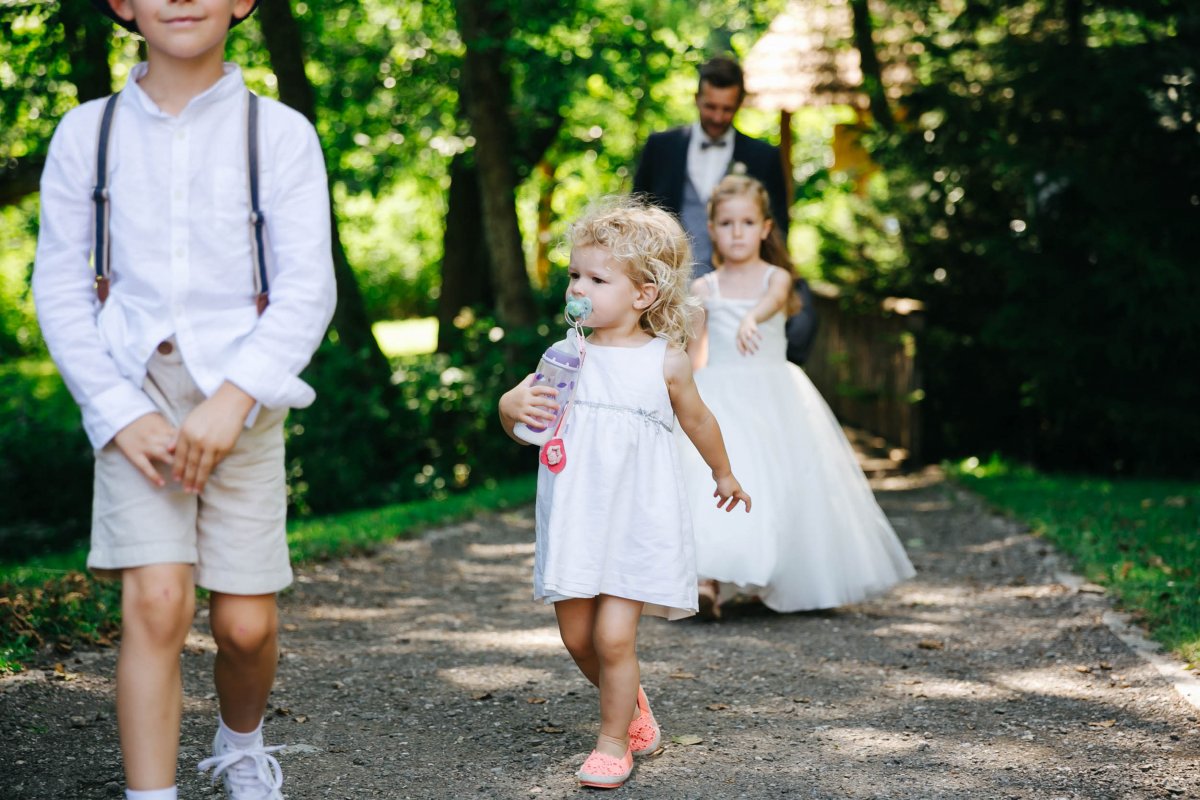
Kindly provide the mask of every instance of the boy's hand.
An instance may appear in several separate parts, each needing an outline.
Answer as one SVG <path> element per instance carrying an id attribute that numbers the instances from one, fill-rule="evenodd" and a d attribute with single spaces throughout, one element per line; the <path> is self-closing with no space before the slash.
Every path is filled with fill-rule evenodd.
<path id="1" fill-rule="evenodd" d="M 247 417 L 255 402 L 254 398 L 233 384 L 226 381 L 214 394 L 192 410 L 181 425 L 175 447 L 172 474 L 175 480 L 180 481 L 185 491 L 200 494 L 212 472 L 233 447 L 244 426 Z"/>
<path id="2" fill-rule="evenodd" d="M 159 413 L 149 413 L 140 417 L 117 432 L 113 441 L 129 461 L 155 486 L 161 487 L 165 485 L 165 480 L 154 465 L 155 461 L 170 465 L 177 433 L 176 429 Z"/>
<path id="3" fill-rule="evenodd" d="M 533 384 L 534 374 L 531 373 L 521 382 L 503 395 L 499 402 L 499 409 L 503 418 L 513 424 L 521 422 L 531 427 L 545 427 L 554 422 L 555 414 L 560 408 L 556 400 L 558 390 L 543 384 Z"/>
<path id="4" fill-rule="evenodd" d="M 762 337 L 758 329 L 758 324 L 752 315 L 747 315 L 742 321 L 737 332 L 736 341 L 739 352 L 744 355 L 754 354 L 757 350 Z"/>
<path id="5" fill-rule="evenodd" d="M 724 507 L 727 512 L 731 512 L 739 501 L 743 502 L 747 513 L 751 510 L 751 498 L 742 488 L 734 476 L 730 474 L 716 479 L 717 485 L 713 496 L 719 498 L 717 505 L 718 509 Z"/>

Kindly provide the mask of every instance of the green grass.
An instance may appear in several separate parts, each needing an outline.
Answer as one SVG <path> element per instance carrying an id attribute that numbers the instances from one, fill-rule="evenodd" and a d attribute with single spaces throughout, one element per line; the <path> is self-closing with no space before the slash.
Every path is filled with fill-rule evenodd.
<path id="1" fill-rule="evenodd" d="M 438 322 L 435 317 L 378 322 L 371 327 L 381 349 L 386 356 L 393 357 L 430 354 L 436 350 L 437 340 Z"/>
<path id="2" fill-rule="evenodd" d="M 1074 560 L 1077 570 L 1088 579 L 1111 589 L 1121 606 L 1149 629 L 1153 637 L 1191 664 L 1200 664 L 1200 483 L 1162 480 L 1118 479 L 1043 474 L 995 458 L 983 465 L 975 457 L 950 467 L 950 472 L 961 484 L 981 494 L 988 502 L 1020 519 Z"/>
<path id="3" fill-rule="evenodd" d="M 0 674 L 20 670 L 37 657 L 38 651 L 49 643 L 65 653 L 77 642 L 108 644 L 119 630 L 119 588 L 116 581 L 100 581 L 85 573 L 86 547 L 68 552 L 0 565 Z M 287 537 L 293 562 L 299 564 L 369 551 L 390 540 L 412 537 L 429 527 L 461 521 L 482 512 L 525 505 L 535 499 L 536 475 L 527 475 L 491 483 L 480 488 L 434 500 L 425 500 L 290 522 Z"/>

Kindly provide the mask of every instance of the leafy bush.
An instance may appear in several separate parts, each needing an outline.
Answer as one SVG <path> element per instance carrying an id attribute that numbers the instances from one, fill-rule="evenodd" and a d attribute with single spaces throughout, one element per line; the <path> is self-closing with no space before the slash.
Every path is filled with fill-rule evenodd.
<path id="1" fill-rule="evenodd" d="M 496 421 L 499 396 L 534 367 L 547 342 L 548 325 L 538 331 L 504 331 L 489 320 L 479 320 L 463 331 L 462 346 L 454 353 L 404 357 L 394 361 L 393 385 L 362 388 L 334 380 L 350 355 L 338 347 L 323 347 L 307 376 L 317 388 L 320 400 L 311 407 L 294 413 L 289 419 L 289 479 L 293 504 L 304 514 L 374 506 L 427 497 L 445 497 L 448 493 L 482 485 L 483 481 L 533 470 L 535 460 L 505 437 Z"/>

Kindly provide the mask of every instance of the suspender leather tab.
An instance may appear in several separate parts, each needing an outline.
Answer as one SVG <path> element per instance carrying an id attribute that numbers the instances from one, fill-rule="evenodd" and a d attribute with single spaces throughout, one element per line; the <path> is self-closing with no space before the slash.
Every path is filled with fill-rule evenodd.
<path id="1" fill-rule="evenodd" d="M 92 195 L 94 207 L 94 237 L 93 262 L 95 274 L 94 287 L 99 302 L 103 304 L 108 296 L 110 280 L 109 246 L 108 239 L 109 215 L 108 168 L 107 164 L 112 122 L 120 92 L 110 96 L 106 101 L 101 120 L 98 138 L 95 183 Z"/>

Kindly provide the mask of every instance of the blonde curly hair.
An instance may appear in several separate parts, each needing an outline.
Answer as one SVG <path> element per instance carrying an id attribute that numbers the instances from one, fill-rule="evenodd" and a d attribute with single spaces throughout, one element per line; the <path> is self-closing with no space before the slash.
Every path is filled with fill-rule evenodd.
<path id="1" fill-rule="evenodd" d="M 692 332 L 692 312 L 700 304 L 689 292 L 692 269 L 692 253 L 687 235 L 673 216 L 639 197 L 606 197 L 590 206 L 567 230 L 567 240 L 571 247 L 597 246 L 606 249 L 624 268 L 626 273 L 636 285 L 652 283 L 658 288 L 658 297 L 642 314 L 639 325 L 650 334 L 685 347 Z"/>

